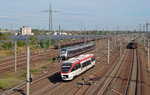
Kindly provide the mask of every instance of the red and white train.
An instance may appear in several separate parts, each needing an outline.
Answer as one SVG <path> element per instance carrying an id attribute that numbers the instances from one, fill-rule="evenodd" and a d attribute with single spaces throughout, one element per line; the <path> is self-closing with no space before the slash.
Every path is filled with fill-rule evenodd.
<path id="1" fill-rule="evenodd" d="M 78 57 L 72 58 L 62 63 L 61 74 L 62 80 L 71 80 L 75 77 L 89 69 L 94 66 L 95 66 L 95 58 L 94 54 L 83 54 L 85 55 L 81 55 Z"/>

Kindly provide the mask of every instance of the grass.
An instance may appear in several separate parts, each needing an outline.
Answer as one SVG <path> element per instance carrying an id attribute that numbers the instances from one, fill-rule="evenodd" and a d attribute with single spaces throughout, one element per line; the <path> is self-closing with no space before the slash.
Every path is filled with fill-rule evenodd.
<path id="1" fill-rule="evenodd" d="M 10 50 L 0 50 L 0 58 L 2 58 L 10 56 L 14 54 L 14 52 Z"/>
<path id="2" fill-rule="evenodd" d="M 38 70 L 36 69 L 31 69 L 30 71 L 31 75 L 32 73 L 33 75 L 38 73 Z M 26 72 L 25 72 L 21 74 L 20 77 L 25 78 L 26 78 Z"/>
<path id="3" fill-rule="evenodd" d="M 43 69 L 46 69 L 48 67 L 44 65 L 45 66 L 40 67 Z"/>
<path id="4" fill-rule="evenodd" d="M 20 70 L 15 73 L 16 72 L 7 72 L 0 75 L 1 76 L 0 79 L 0 92 L 4 90 L 12 87 L 15 86 L 15 85 L 20 83 L 26 79 L 26 70 Z M 31 73 L 34 75 L 39 73 L 38 70 L 39 69 L 31 69 L 30 72 Z"/>
<path id="5" fill-rule="evenodd" d="M 49 58 L 48 61 L 50 64 L 53 60 L 53 58 Z"/>
<path id="6" fill-rule="evenodd" d="M 15 86 L 15 85 L 20 83 L 26 79 L 26 70 L 24 69 L 22 70 L 18 70 L 17 72 L 13 72 L 12 70 L 12 72 L 8 72 L 0 74 L 0 92 L 4 90 L 12 87 Z M 50 64 L 53 60 L 53 58 L 48 58 L 45 64 L 42 64 L 42 67 L 41 65 L 33 67 L 30 69 L 30 73 L 34 74 L 33 75 L 33 76 L 38 74 L 45 69 L 49 68 L 45 65 L 48 64 Z M 26 47 L 17 47 L 18 50 L 19 48 L 19 53 L 21 53 L 21 51 L 26 51 Z M 2 57 L 1 54 L 5 54 L 6 50 L 4 50 L 3 49 L 3 53 L 1 49 L 0 52 L 0 58 L 5 56 L 3 55 Z M 11 53 L 6 54 L 8 56 L 9 55 L 13 54 L 13 53 L 13 51 L 9 50 Z M 35 47 L 34 45 L 33 47 L 31 47 L 33 51 Z M 8 49 L 7 51 L 8 52 Z"/>
<path id="7" fill-rule="evenodd" d="M 0 79 L 0 91 L 10 88 L 15 85 L 18 84 L 19 80 L 20 82 L 21 80 L 15 77 L 8 77 Z"/>

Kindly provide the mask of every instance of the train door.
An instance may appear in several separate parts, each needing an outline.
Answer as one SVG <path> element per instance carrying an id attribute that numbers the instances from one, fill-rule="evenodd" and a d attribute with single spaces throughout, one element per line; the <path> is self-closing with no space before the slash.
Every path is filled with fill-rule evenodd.
<path id="1" fill-rule="evenodd" d="M 81 64 L 79 63 L 77 64 L 76 65 L 76 73 L 78 76 L 81 72 Z"/>
<path id="2" fill-rule="evenodd" d="M 84 61 L 81 63 L 82 65 L 81 64 L 82 72 L 86 71 L 86 61 Z"/>
<path id="3" fill-rule="evenodd" d="M 76 74 L 75 71 L 76 73 L 76 69 L 75 65 L 74 65 L 71 71 L 71 75 L 73 78 L 77 75 Z"/>

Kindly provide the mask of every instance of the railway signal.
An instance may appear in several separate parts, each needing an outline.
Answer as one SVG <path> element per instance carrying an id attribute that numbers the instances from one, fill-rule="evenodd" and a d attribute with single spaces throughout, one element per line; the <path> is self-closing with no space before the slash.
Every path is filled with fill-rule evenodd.
<path id="1" fill-rule="evenodd" d="M 32 73 L 30 73 L 30 82 L 32 85 L 33 78 L 32 77 Z"/>
<path id="2" fill-rule="evenodd" d="M 92 81 L 94 80 L 94 76 L 92 74 L 90 77 L 91 82 Z"/>

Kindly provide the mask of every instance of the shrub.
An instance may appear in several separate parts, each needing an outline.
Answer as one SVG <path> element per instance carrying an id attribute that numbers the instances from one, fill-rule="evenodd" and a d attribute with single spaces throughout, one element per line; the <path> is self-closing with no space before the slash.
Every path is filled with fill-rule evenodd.
<path id="1" fill-rule="evenodd" d="M 22 47 L 22 46 L 26 46 L 26 42 L 19 40 L 17 42 L 17 46 Z"/>
<path id="2" fill-rule="evenodd" d="M 6 43 L 2 43 L 2 46 L 1 44 L 2 49 L 6 50 L 10 50 L 12 48 L 13 44 L 10 42 Z"/>

